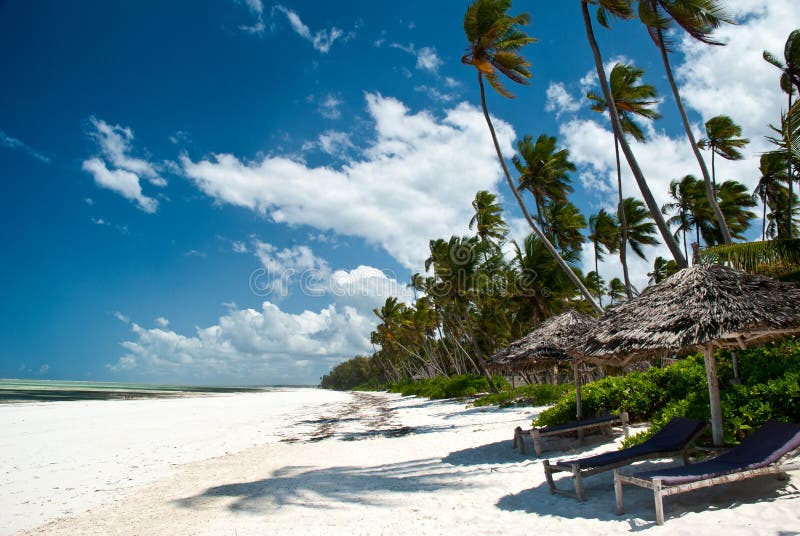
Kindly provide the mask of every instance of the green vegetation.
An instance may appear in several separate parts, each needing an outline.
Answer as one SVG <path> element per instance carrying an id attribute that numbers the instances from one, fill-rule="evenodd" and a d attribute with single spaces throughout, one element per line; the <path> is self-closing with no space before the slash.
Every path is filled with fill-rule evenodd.
<path id="1" fill-rule="evenodd" d="M 341 363 L 332 369 L 330 373 L 323 376 L 320 383 L 320 387 L 335 390 L 360 390 L 381 389 L 380 372 L 373 360 L 367 357 L 362 356 L 358 356 Z"/>
<path id="2" fill-rule="evenodd" d="M 393 383 L 388 386 L 388 391 L 406 396 L 418 396 L 433 399 L 460 398 L 474 396 L 480 393 L 486 393 L 490 390 L 487 380 L 483 377 L 472 375 L 460 375 L 452 377 L 445 377 L 441 376 L 409 382 Z M 492 379 L 496 387 L 507 388 L 509 384 L 501 377 L 495 375 Z"/>
<path id="3" fill-rule="evenodd" d="M 554 403 L 567 393 L 574 390 L 573 384 L 562 384 L 558 385 L 546 384 L 531 384 L 503 390 L 496 394 L 489 394 L 478 399 L 473 402 L 473 406 L 481 406 L 494 405 L 502 407 L 517 406 L 539 406 Z"/>
<path id="4" fill-rule="evenodd" d="M 739 351 L 738 359 L 741 384 L 732 384 L 733 372 L 731 353 L 727 351 L 717 352 L 717 359 L 726 442 L 736 442 L 769 418 L 800 423 L 800 340 L 789 339 L 783 343 Z M 666 368 L 653 367 L 645 372 L 636 372 L 616 377 L 609 377 L 587 385 L 582 390 L 583 412 L 586 417 L 612 412 L 627 411 L 633 421 L 651 420 L 653 426 L 647 431 L 631 437 L 624 442 L 623 447 L 642 442 L 664 426 L 672 417 L 681 416 L 707 420 L 710 414 L 705 370 L 702 355 L 691 355 Z M 573 420 L 575 413 L 575 394 L 568 391 L 554 406 L 544 411 L 534 422 L 536 426 L 559 424 Z"/>

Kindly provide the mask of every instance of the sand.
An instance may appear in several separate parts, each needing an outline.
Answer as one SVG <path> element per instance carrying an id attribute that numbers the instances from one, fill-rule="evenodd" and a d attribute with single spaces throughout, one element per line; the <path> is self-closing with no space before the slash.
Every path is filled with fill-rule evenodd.
<path id="1" fill-rule="evenodd" d="M 791 472 L 787 481 L 768 476 L 666 498 L 667 524 L 656 527 L 651 493 L 637 488 L 625 488 L 626 515 L 616 516 L 610 473 L 585 479 L 587 502 L 549 494 L 539 458 L 510 449 L 512 430 L 517 425 L 526 426 L 538 408 L 471 408 L 463 402 L 425 400 L 381 393 L 339 393 L 310 389 L 292 389 L 275 392 L 143 401 L 64 402 L 0 407 L 0 477 L 0 534 L 239 535 L 280 534 L 619 534 L 646 530 L 650 534 L 800 535 L 800 472 Z M 591 436 L 582 445 L 568 440 L 546 440 L 544 457 L 558 458 L 604 452 L 622 439 L 617 433 L 613 442 L 602 436 Z"/>

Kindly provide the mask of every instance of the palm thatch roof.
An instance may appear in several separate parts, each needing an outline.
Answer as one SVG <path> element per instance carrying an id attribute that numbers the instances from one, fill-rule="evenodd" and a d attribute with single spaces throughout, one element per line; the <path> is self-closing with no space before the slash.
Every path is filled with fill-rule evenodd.
<path id="1" fill-rule="evenodd" d="M 565 313 L 551 318 L 541 324 L 524 337 L 515 341 L 489 358 L 487 366 L 490 370 L 521 371 L 552 366 L 571 359 L 566 352 L 566 348 L 572 346 L 578 342 L 582 334 L 595 323 L 596 319 L 586 314 L 571 310 Z"/>
<path id="2" fill-rule="evenodd" d="M 791 284 L 717 265 L 695 265 L 678 272 L 661 283 L 645 290 L 641 295 L 610 310 L 585 334 L 580 343 L 569 349 L 570 355 L 595 363 L 622 365 L 634 360 L 672 353 L 683 355 L 701 350 L 709 343 L 718 348 L 744 348 L 749 344 L 767 342 L 800 332 L 800 289 Z"/>

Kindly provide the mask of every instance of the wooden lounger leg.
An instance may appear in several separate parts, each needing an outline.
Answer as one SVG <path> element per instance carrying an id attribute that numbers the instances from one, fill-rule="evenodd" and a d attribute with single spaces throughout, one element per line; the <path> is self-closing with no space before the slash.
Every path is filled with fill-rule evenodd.
<path id="1" fill-rule="evenodd" d="M 533 440 L 534 446 L 535 451 L 537 456 L 540 456 L 542 451 L 539 430 L 535 428 L 530 430 L 530 434 Z"/>
<path id="2" fill-rule="evenodd" d="M 619 469 L 613 469 L 614 485 L 616 501 L 616 513 L 621 516 L 624 512 L 624 506 L 623 502 L 622 489 L 623 485 L 619 477 Z"/>
<path id="3" fill-rule="evenodd" d="M 550 492 L 551 494 L 555 494 L 556 490 L 554 482 L 552 475 L 552 471 L 550 467 L 549 460 L 544 460 L 543 462 L 546 479 L 549 486 Z"/>
<path id="4" fill-rule="evenodd" d="M 522 430 L 519 426 L 514 429 L 514 434 L 513 438 L 512 449 L 516 448 L 518 443 L 521 439 L 521 434 Z"/>
<path id="5" fill-rule="evenodd" d="M 572 470 L 575 488 L 577 497 L 581 501 L 585 501 L 585 497 L 580 469 L 578 464 L 572 464 Z"/>
<path id="6" fill-rule="evenodd" d="M 657 525 L 664 525 L 664 520 L 663 499 L 661 481 L 658 479 L 654 479 L 653 483 L 654 485 L 654 496 Z"/>

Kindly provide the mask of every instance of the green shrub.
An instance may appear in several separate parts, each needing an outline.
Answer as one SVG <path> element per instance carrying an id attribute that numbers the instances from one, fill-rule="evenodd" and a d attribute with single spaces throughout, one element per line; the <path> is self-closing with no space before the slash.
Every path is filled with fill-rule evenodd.
<path id="1" fill-rule="evenodd" d="M 433 399 L 460 398 L 472 396 L 489 391 L 488 382 L 482 376 L 466 375 L 449 377 L 439 376 L 428 379 L 422 379 L 411 382 L 390 384 L 387 388 L 389 392 L 399 393 L 405 396 L 418 396 Z M 504 378 L 494 375 L 493 380 L 498 389 L 507 387 L 508 383 Z"/>
<path id="2" fill-rule="evenodd" d="M 573 390 L 573 386 L 569 384 L 554 385 L 548 384 L 532 384 L 517 387 L 512 389 L 502 391 L 496 394 L 489 394 L 484 396 L 473 402 L 474 406 L 496 405 L 501 407 L 518 406 L 536 406 L 550 404 L 558 400 L 566 393 Z"/>
<path id="3" fill-rule="evenodd" d="M 769 418 L 800 423 L 800 342 L 796 339 L 788 339 L 782 343 L 738 351 L 738 365 L 741 383 L 733 384 L 733 369 L 730 351 L 719 351 L 716 356 L 721 396 L 725 442 L 736 443 Z M 674 417 L 681 416 L 705 420 L 710 418 L 708 390 L 703 357 L 700 353 L 687 357 L 666 368 L 654 367 L 645 372 L 605 378 L 587 385 L 582 388 L 583 414 L 586 418 L 606 412 L 615 413 L 627 410 L 633 422 L 649 420 L 652 424 L 649 430 L 630 437 L 623 442 L 623 448 L 640 443 L 650 437 Z M 560 424 L 574 420 L 576 409 L 574 393 L 567 392 L 554 406 L 542 412 L 533 424 L 537 426 Z"/>

